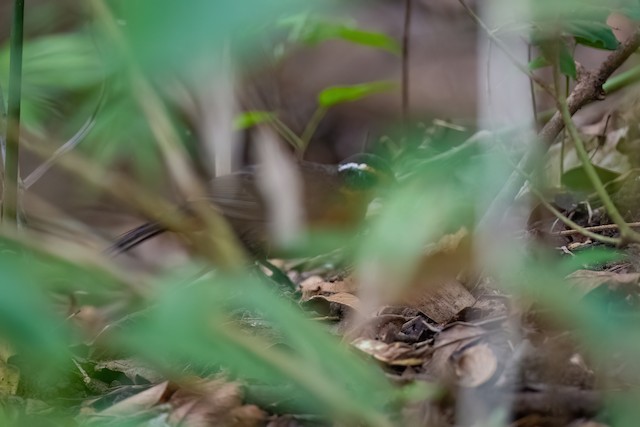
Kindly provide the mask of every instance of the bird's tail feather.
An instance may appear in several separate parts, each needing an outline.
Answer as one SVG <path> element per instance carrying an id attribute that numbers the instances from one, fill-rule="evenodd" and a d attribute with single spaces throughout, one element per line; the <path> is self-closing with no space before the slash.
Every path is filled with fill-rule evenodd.
<path id="1" fill-rule="evenodd" d="M 152 223 L 147 223 L 126 232 L 119 237 L 114 244 L 109 247 L 106 252 L 110 254 L 116 254 L 126 252 L 136 246 L 153 237 L 168 230 L 157 222 L 150 222 Z"/>

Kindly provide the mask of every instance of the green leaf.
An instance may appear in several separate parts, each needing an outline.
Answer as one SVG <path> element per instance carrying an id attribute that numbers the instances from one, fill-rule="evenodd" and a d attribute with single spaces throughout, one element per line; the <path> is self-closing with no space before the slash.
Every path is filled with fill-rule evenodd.
<path id="1" fill-rule="evenodd" d="M 566 171 L 562 177 L 562 183 L 570 189 L 580 191 L 594 192 L 595 190 L 583 167 L 579 166 L 570 170 Z M 594 165 L 596 171 L 603 184 L 606 184 L 619 177 L 620 174 L 614 171 Z"/>
<path id="2" fill-rule="evenodd" d="M 276 118 L 276 114 L 272 112 L 266 111 L 247 111 L 237 115 L 234 119 L 234 128 L 241 130 L 250 128 L 257 125 L 272 121 Z"/>
<path id="3" fill-rule="evenodd" d="M 83 89 L 100 82 L 105 77 L 105 67 L 100 61 L 99 53 L 90 37 L 79 33 L 52 35 L 28 41 L 24 48 L 24 63 L 23 68 L 25 89 L 29 90 L 29 94 L 43 92 L 42 88 L 61 90 L 62 89 L 70 90 Z M 0 79 L 4 82 L 8 79 L 9 56 L 9 48 L 6 44 L 0 51 Z"/>
<path id="4" fill-rule="evenodd" d="M 574 79 L 575 81 L 577 78 L 577 70 L 573 56 L 568 46 L 562 39 L 546 40 L 540 36 L 536 41 L 538 48 L 540 49 L 541 55 L 530 62 L 528 66 L 530 70 L 546 67 L 557 61 L 561 73 Z"/>
<path id="5" fill-rule="evenodd" d="M 91 38 L 81 33 L 51 35 L 27 41 L 24 46 L 22 100 L 22 122 L 34 134 L 46 135 L 42 124 L 63 111 L 65 116 L 71 115 L 72 106 L 70 92 L 74 91 L 78 92 L 92 90 L 105 79 L 109 71 L 101 61 L 99 52 Z M 9 46 L 5 45 L 0 48 L 0 87 L 7 87 L 9 64 Z"/>
<path id="6" fill-rule="evenodd" d="M 539 56 L 530 61 L 528 65 L 529 70 L 535 70 L 539 69 L 544 68 L 551 65 L 547 59 L 543 56 Z"/>
<path id="7" fill-rule="evenodd" d="M 397 55 L 400 54 L 400 46 L 396 40 L 389 36 L 383 33 L 364 30 L 352 25 L 308 18 L 308 14 L 304 14 L 289 18 L 280 22 L 281 25 L 290 27 L 291 31 L 289 37 L 291 41 L 298 41 L 310 45 L 316 45 L 328 40 L 343 40 L 352 43 L 375 48 L 387 51 Z"/>
<path id="8" fill-rule="evenodd" d="M 151 75 L 165 75 L 180 72 L 189 73 L 194 60 L 199 63 L 206 61 L 212 66 L 218 65 L 216 54 L 224 50 L 229 43 L 233 46 L 234 55 L 247 55 L 251 58 L 257 45 L 269 39 L 269 28 L 284 14 L 294 14 L 309 10 L 325 10 L 331 7 L 332 2 L 315 0 L 247 0 L 239 2 L 235 0 L 187 0 L 178 2 L 171 0 L 110 0 L 109 4 L 112 8 L 116 19 L 123 23 L 121 28 L 136 60 Z M 181 29 L 174 32 L 167 29 Z"/>
<path id="9" fill-rule="evenodd" d="M 400 46 L 394 39 L 385 34 L 377 32 L 366 31 L 351 27 L 343 26 L 339 30 L 338 37 L 346 41 L 358 44 L 377 48 L 388 51 L 397 55 L 399 55 L 401 51 Z"/>
<path id="10" fill-rule="evenodd" d="M 386 81 L 379 81 L 375 82 L 372 82 L 348 86 L 335 86 L 324 89 L 318 96 L 318 102 L 320 106 L 327 108 L 343 103 L 356 101 L 371 95 L 391 90 L 397 86 L 394 83 Z"/>
<path id="11" fill-rule="evenodd" d="M 640 19 L 640 4 L 637 2 L 628 2 L 632 4 L 630 4 L 624 7 L 618 8 L 618 12 L 624 15 L 628 18 L 635 21 L 636 20 Z"/>
<path id="12" fill-rule="evenodd" d="M 619 43 L 610 27 L 606 24 L 607 23 L 589 20 L 572 20 L 567 23 L 567 31 L 572 35 L 573 35 L 577 43 L 595 48 L 609 50 L 615 50 L 619 45 Z"/>
<path id="13" fill-rule="evenodd" d="M 577 79 L 577 71 L 574 59 L 566 44 L 562 43 L 559 45 L 558 60 L 560 72 L 564 75 L 568 76 L 575 80 Z"/>

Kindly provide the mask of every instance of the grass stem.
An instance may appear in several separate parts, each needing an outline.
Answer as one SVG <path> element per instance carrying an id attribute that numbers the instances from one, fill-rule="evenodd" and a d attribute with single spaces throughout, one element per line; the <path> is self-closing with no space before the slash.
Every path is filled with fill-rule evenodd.
<path id="1" fill-rule="evenodd" d="M 9 221 L 18 224 L 18 218 L 19 152 L 22 75 L 23 38 L 24 26 L 24 0 L 15 0 L 13 15 L 10 48 L 10 61 L 7 118 L 7 130 L 5 164 L 4 189 L 2 209 L 2 217 L 5 222 Z"/>

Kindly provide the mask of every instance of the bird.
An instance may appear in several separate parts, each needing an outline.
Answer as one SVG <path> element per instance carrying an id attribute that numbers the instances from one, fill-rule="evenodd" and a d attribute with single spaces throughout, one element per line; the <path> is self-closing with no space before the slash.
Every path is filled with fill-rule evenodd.
<path id="1" fill-rule="evenodd" d="M 378 187 L 395 182 L 393 171 L 389 163 L 381 157 L 367 153 L 359 153 L 348 158 L 337 164 L 323 164 L 301 160 L 297 164 L 302 182 L 302 193 L 301 202 L 305 223 L 309 229 L 342 229 L 353 227 L 362 221 Z M 250 165 L 230 174 L 217 177 L 212 180 L 207 200 L 217 209 L 228 222 L 232 230 L 248 252 L 257 258 L 265 259 L 273 254 L 273 246 L 269 232 L 271 218 L 267 217 L 266 201 L 260 190 L 258 183 L 260 165 Z M 152 238 L 170 230 L 159 222 L 148 222 L 122 234 L 107 251 L 114 254 L 126 252 Z M 188 212 L 188 205 L 184 208 Z"/>

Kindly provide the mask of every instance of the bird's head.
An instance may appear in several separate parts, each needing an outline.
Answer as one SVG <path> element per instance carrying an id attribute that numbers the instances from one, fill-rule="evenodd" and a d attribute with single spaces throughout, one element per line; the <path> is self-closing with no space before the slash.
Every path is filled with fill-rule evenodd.
<path id="1" fill-rule="evenodd" d="M 386 160 L 376 155 L 364 153 L 360 153 L 347 158 L 338 165 L 338 173 L 344 184 L 344 191 L 351 193 L 369 193 L 374 191 L 379 187 L 388 185 L 395 182 L 395 177 L 390 165 Z"/>

